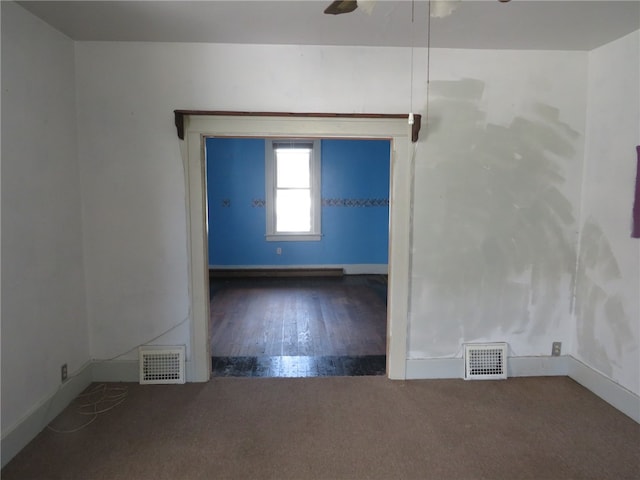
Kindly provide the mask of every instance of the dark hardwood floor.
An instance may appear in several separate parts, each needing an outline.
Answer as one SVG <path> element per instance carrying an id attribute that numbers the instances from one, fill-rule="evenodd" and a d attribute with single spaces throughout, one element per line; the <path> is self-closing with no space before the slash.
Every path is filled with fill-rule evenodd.
<path id="1" fill-rule="evenodd" d="M 211 350 L 213 357 L 213 374 L 219 376 L 314 376 L 337 375 L 376 375 L 385 373 L 387 277 L 380 275 L 359 275 L 338 277 L 252 278 L 236 278 L 210 279 L 211 303 Z"/>

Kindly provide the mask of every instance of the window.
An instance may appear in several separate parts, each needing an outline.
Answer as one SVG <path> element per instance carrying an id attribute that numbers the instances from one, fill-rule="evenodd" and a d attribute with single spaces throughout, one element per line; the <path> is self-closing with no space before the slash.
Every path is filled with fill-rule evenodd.
<path id="1" fill-rule="evenodd" d="M 321 213 L 320 192 L 320 141 L 292 139 L 288 140 L 266 140 L 266 188 L 267 240 L 274 241 L 290 240 L 300 241 L 321 240 L 320 224 Z"/>

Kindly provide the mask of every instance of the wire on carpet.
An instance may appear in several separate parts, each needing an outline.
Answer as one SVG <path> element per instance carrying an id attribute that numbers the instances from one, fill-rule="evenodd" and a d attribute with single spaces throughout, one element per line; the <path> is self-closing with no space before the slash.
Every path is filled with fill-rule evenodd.
<path id="1" fill-rule="evenodd" d="M 126 387 L 107 387 L 106 384 L 101 384 L 78 396 L 75 401 L 80 398 L 101 393 L 102 397 L 95 401 L 79 407 L 77 413 L 81 415 L 90 415 L 91 419 L 78 427 L 69 430 L 56 428 L 51 426 L 51 422 L 47 425 L 47 429 L 59 433 L 73 433 L 81 430 L 95 421 L 99 414 L 105 413 L 123 402 L 127 395 L 127 391 Z M 179 323 L 174 325 L 152 338 L 143 343 L 136 345 L 128 350 L 107 359 L 93 359 L 93 362 L 106 362 L 115 360 L 133 351 L 141 346 L 152 342 L 171 332 L 186 323 L 191 318 L 190 309 L 188 313 Z M 66 383 L 70 380 L 80 375 L 80 371 L 69 376 Z M 47 407 L 47 416 L 52 404 L 54 395 L 51 398 Z M 101 404 L 107 404 L 107 407 L 97 408 Z M 61 384 L 56 391 L 57 392 L 66 384 Z M 113 394 L 114 391 L 121 393 Z M 81 410 L 84 409 L 89 408 L 89 410 Z"/>
<path id="2" fill-rule="evenodd" d="M 69 429 L 56 428 L 49 424 L 46 428 L 57 433 L 74 433 L 83 429 L 95 421 L 99 415 L 107 413 L 125 401 L 128 394 L 128 387 L 103 384 L 99 384 L 81 394 L 73 401 L 77 403 L 75 413 L 82 416 L 92 417 L 77 427 Z"/>

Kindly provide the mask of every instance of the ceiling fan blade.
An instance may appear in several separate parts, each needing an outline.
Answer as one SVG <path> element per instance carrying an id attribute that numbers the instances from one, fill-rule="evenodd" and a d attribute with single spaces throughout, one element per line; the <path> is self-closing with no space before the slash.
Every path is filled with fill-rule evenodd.
<path id="1" fill-rule="evenodd" d="M 357 8 L 357 0 L 334 0 L 324 11 L 325 14 L 330 14 L 335 15 L 352 12 Z"/>

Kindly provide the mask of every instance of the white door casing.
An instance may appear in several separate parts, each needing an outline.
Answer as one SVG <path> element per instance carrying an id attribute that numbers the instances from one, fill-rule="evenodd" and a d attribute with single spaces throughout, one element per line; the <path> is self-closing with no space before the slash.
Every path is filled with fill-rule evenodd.
<path id="1" fill-rule="evenodd" d="M 280 137 L 391 139 L 390 212 L 389 241 L 389 268 L 387 322 L 387 376 L 392 379 L 406 379 L 407 336 L 410 282 L 410 244 L 413 167 L 411 140 L 411 127 L 405 118 L 322 117 L 297 115 L 291 117 L 249 116 L 199 115 L 184 115 L 184 139 L 181 149 L 185 169 L 191 324 L 191 357 L 188 363 L 187 382 L 206 382 L 210 379 L 211 361 L 209 346 L 209 306 L 206 213 L 205 158 L 204 141 L 205 137 L 257 137 L 261 138 Z"/>

